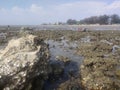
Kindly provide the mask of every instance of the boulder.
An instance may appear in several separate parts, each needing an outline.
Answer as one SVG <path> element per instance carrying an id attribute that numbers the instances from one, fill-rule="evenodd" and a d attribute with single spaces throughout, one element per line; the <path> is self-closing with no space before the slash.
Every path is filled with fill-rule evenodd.
<path id="1" fill-rule="evenodd" d="M 43 82 L 47 75 L 49 70 L 48 71 L 48 66 L 49 52 L 48 45 L 44 43 L 44 41 L 40 39 L 36 36 L 28 34 L 24 36 L 17 39 L 12 39 L 8 44 L 4 50 L 0 51 L 0 90 L 35 90 L 41 90 L 42 88 L 42 87 Z M 36 84 L 37 84 L 39 78 L 39 85 L 37 85 L 41 87 L 41 88 L 37 89 L 32 89 L 35 87 L 37 88 Z"/>

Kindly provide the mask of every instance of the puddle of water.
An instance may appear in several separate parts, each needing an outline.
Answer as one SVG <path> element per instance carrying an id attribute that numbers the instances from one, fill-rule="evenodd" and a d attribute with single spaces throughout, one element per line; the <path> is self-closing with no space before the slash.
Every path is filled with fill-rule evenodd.
<path id="1" fill-rule="evenodd" d="M 72 74 L 73 72 L 74 76 L 78 76 L 79 74 L 79 68 L 82 63 L 83 59 L 84 58 L 80 56 L 75 54 L 75 53 L 77 46 L 77 41 L 73 42 L 69 42 L 68 40 L 56 41 L 52 40 L 49 40 L 45 42 L 48 43 L 50 48 L 50 52 L 51 56 L 50 61 L 56 62 L 57 60 L 56 61 L 56 56 L 61 56 L 69 58 L 71 60 L 69 64 L 67 64 L 64 68 L 64 74 L 61 78 L 61 79 L 56 81 L 53 83 L 49 82 L 51 81 L 46 81 L 45 85 L 45 89 L 43 90 L 55 90 L 53 89 L 57 90 L 54 88 L 57 88 L 58 85 L 63 82 L 69 79 L 70 78 L 69 76 L 69 72 L 72 71 Z"/>
<path id="2" fill-rule="evenodd" d="M 50 60 L 55 60 L 56 56 L 60 56 L 67 57 L 71 60 L 76 62 L 80 65 L 82 63 L 83 57 L 80 56 L 75 54 L 75 50 L 77 47 L 77 42 L 70 42 L 67 40 L 57 41 L 51 40 L 47 40 L 49 41 L 45 41 L 49 44 L 51 56 L 51 58 Z"/>

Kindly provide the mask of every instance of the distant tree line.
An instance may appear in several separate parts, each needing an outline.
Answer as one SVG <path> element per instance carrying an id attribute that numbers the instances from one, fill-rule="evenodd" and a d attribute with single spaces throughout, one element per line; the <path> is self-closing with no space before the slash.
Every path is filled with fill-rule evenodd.
<path id="1" fill-rule="evenodd" d="M 81 19 L 83 20 L 78 21 L 74 19 L 68 19 L 66 23 L 66 24 L 70 25 L 77 24 L 101 24 L 99 25 L 106 24 L 104 25 L 113 24 L 120 24 L 120 16 L 116 14 L 112 14 L 114 15 L 104 15 L 96 16 L 92 16 L 87 18 Z"/>

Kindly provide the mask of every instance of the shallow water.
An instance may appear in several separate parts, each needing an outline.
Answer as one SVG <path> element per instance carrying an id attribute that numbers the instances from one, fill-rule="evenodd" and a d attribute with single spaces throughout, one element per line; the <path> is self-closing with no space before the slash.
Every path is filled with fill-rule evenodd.
<path id="1" fill-rule="evenodd" d="M 69 78 L 69 73 L 72 69 L 72 73 L 73 72 L 75 77 L 79 76 L 79 68 L 82 63 L 83 59 L 84 58 L 80 56 L 75 54 L 75 52 L 77 48 L 78 43 L 77 41 L 71 42 L 67 41 L 69 40 L 56 41 L 52 40 L 49 40 L 45 42 L 49 44 L 50 52 L 51 56 L 50 61 L 54 63 L 55 62 L 57 62 L 56 56 L 61 56 L 69 58 L 71 60 L 69 64 L 67 64 L 64 68 L 64 73 L 62 77 L 59 77 L 61 78 L 57 80 L 53 83 L 52 83 L 48 80 L 46 81 L 44 90 L 55 90 L 53 89 L 57 90 L 54 88 L 57 88 L 58 85 L 63 82 L 69 79 L 70 77 Z M 59 64 L 61 65 L 64 63 Z M 52 77 L 51 75 L 50 77 Z"/>
<path id="2" fill-rule="evenodd" d="M 74 42 L 70 42 L 67 40 L 57 41 L 51 40 L 47 40 L 49 41 L 45 41 L 49 44 L 51 57 L 50 60 L 56 60 L 56 56 L 62 56 L 67 57 L 72 61 L 74 61 L 78 63 L 79 66 L 82 62 L 83 58 L 83 57 L 80 56 L 75 54 L 75 52 L 77 48 L 78 44 L 77 46 L 78 43 L 76 41 Z"/>

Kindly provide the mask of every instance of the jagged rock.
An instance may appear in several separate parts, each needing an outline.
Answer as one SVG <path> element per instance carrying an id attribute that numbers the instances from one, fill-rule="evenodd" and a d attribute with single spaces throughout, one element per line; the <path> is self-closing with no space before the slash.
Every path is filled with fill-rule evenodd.
<path id="1" fill-rule="evenodd" d="M 66 64 L 70 62 L 70 59 L 68 57 L 60 56 L 56 56 L 56 60 L 59 60 L 65 63 Z"/>
<path id="2" fill-rule="evenodd" d="M 41 84 L 42 85 L 44 77 L 45 78 L 46 78 L 48 71 L 48 66 L 49 52 L 48 47 L 42 40 L 37 37 L 33 35 L 29 35 L 29 34 L 25 36 L 17 39 L 10 40 L 6 48 L 2 51 L 0 51 L 0 90 L 31 90 L 35 86 L 36 88 L 38 87 L 34 84 L 38 81 L 39 78 L 39 86 L 42 88 Z M 35 90 L 41 90 L 40 87 L 39 89 L 34 89 Z M 37 78 L 38 76 L 38 79 Z"/>

